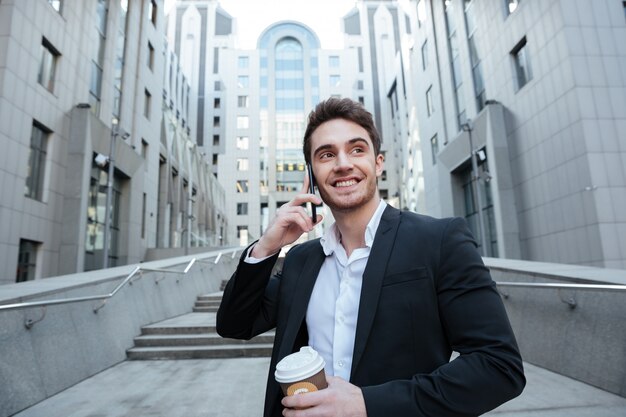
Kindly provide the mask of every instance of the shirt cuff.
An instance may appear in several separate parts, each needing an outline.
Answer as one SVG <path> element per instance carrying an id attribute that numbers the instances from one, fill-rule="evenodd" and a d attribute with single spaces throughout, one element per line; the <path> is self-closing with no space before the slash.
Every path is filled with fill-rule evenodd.
<path id="1" fill-rule="evenodd" d="M 248 247 L 248 251 L 245 258 L 244 257 L 244 262 L 250 264 L 256 264 L 261 262 L 275 255 L 276 254 L 272 254 L 266 257 L 262 258 L 256 258 L 252 256 L 251 255 L 253 249 L 256 244 L 256 243 Z"/>

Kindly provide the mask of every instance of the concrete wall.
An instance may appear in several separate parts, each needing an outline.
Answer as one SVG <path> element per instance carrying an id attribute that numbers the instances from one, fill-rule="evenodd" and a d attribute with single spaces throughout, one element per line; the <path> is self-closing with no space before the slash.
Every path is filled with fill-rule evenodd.
<path id="1" fill-rule="evenodd" d="M 147 271 L 135 276 L 132 285 L 125 286 L 94 315 L 93 308 L 99 305 L 99 301 L 82 302 L 38 308 L 0 311 L 0 406 L 0 417 L 9 416 L 73 385 L 126 359 L 126 350 L 133 346 L 133 338 L 139 334 L 142 326 L 190 312 L 198 295 L 218 291 L 222 280 L 228 278 L 235 268 L 238 257 L 231 258 L 232 249 L 222 257 L 216 266 L 213 261 L 217 251 L 194 256 L 199 260 L 204 259 L 206 263 L 196 262 L 186 275 Z M 108 294 L 133 270 L 136 264 L 110 269 L 70 275 L 0 287 L 0 305 L 31 301 Z M 193 256 L 187 256 L 139 264 L 144 268 L 162 268 L 182 270 Z M 24 327 L 25 320 L 37 320 L 43 313 L 46 317 L 29 330 Z"/>
<path id="2" fill-rule="evenodd" d="M 528 362 L 626 397 L 626 291 L 604 291 L 502 287 L 498 288 L 504 295 L 504 301 L 524 359 Z M 568 265 L 484 258 L 495 281 L 603 284 L 613 284 L 626 285 L 626 271 Z M 574 299 L 577 305 L 573 309 L 565 302 Z"/>

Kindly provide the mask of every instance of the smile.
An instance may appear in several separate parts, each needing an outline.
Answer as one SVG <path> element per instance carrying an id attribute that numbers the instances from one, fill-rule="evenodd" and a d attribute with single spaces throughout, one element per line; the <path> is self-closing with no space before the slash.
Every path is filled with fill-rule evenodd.
<path id="1" fill-rule="evenodd" d="M 340 181 L 336 182 L 334 186 L 339 188 L 342 187 L 348 187 L 357 184 L 358 181 L 353 179 L 352 180 Z"/>

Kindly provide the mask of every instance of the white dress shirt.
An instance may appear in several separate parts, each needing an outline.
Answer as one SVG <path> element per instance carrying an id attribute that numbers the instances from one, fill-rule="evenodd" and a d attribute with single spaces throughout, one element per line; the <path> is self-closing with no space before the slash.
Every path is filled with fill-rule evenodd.
<path id="1" fill-rule="evenodd" d="M 354 250 L 348 259 L 345 249 L 341 243 L 341 237 L 335 223 L 328 229 L 320 241 L 326 257 L 319 272 L 307 309 L 306 320 L 310 346 L 320 353 L 326 363 L 325 370 L 328 375 L 338 376 L 348 381 L 350 378 L 363 275 L 380 220 L 387 205 L 382 199 L 377 209 L 367 225 L 365 232 L 365 247 Z"/>

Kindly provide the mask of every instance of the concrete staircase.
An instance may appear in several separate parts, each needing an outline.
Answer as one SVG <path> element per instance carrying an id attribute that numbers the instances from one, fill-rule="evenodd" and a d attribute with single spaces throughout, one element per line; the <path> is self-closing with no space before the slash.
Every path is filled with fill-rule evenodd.
<path id="1" fill-rule="evenodd" d="M 211 312 L 215 313 L 218 309 L 221 301 L 221 296 L 213 295 L 203 295 L 198 297 L 193 308 L 193 312 Z"/>
<path id="2" fill-rule="evenodd" d="M 202 359 L 248 357 L 267 357 L 271 356 L 274 335 L 273 331 L 258 336 L 248 341 L 221 338 L 215 331 L 215 317 L 221 298 L 222 292 L 198 297 L 192 313 L 187 314 L 143 327 L 141 335 L 135 338 L 135 346 L 127 351 L 127 357 L 132 360 L 140 360 L 163 359 L 167 360 L 182 359 Z"/>

